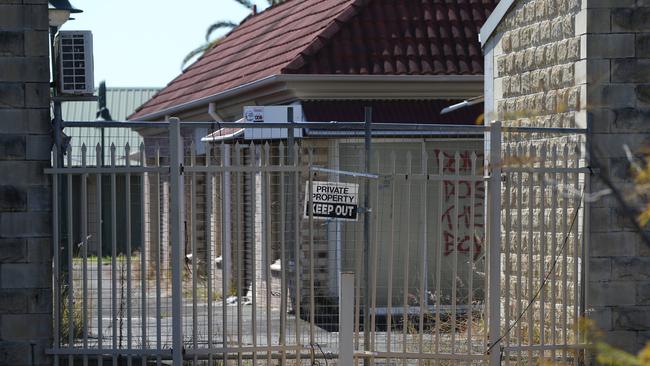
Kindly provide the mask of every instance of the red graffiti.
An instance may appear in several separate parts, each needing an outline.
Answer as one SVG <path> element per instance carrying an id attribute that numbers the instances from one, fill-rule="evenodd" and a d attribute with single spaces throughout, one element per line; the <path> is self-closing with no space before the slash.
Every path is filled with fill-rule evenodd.
<path id="1" fill-rule="evenodd" d="M 475 260 L 479 258 L 483 250 L 484 232 L 484 211 L 485 185 L 483 181 L 463 180 L 463 175 L 471 174 L 474 167 L 476 174 L 481 174 L 482 164 L 484 155 L 478 152 L 476 156 L 476 163 L 472 165 L 472 151 L 465 151 L 458 154 L 439 150 L 434 151 L 435 159 L 439 162 L 442 153 L 442 172 L 446 174 L 461 175 L 457 180 L 446 180 L 442 181 L 443 197 L 443 210 L 440 217 L 440 227 L 443 231 L 444 249 L 444 255 L 448 256 L 455 252 L 466 254 L 472 253 Z"/>
<path id="2" fill-rule="evenodd" d="M 472 250 L 470 242 L 470 236 L 466 235 L 462 237 L 457 240 L 452 233 L 445 231 L 444 234 L 445 246 L 445 250 L 444 255 L 448 256 L 454 253 L 456 250 L 458 253 L 469 254 Z M 475 236 L 473 242 L 473 259 L 476 260 L 480 257 L 483 247 L 483 238 Z"/>

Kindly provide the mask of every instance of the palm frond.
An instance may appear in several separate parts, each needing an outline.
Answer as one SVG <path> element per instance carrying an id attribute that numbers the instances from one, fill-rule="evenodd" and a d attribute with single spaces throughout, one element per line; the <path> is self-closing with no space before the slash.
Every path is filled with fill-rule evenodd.
<path id="1" fill-rule="evenodd" d="M 204 53 L 210 49 L 223 38 L 219 38 L 212 41 L 208 42 L 207 42 L 191 51 L 183 58 L 181 65 L 181 69 L 184 70 L 188 63 L 198 55 L 200 55 Z"/>
<path id="2" fill-rule="evenodd" d="M 238 3 L 247 8 L 252 9 L 254 5 L 254 3 L 250 0 L 234 0 Z"/>
<path id="3" fill-rule="evenodd" d="M 212 33 L 218 30 L 223 28 L 232 29 L 238 26 L 237 25 L 237 24 L 231 21 L 219 21 L 215 23 L 211 25 L 210 25 L 206 31 L 205 38 L 206 42 L 209 42 L 210 37 Z"/>

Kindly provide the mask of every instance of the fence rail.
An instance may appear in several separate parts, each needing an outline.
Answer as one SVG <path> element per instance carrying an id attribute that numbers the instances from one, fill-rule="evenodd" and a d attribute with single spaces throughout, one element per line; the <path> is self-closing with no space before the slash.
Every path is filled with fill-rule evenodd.
<path id="1" fill-rule="evenodd" d="M 86 147 L 82 136 L 73 136 L 66 149 L 53 149 L 53 168 L 45 170 L 54 177 L 54 347 L 50 350 L 56 364 L 164 364 L 288 364 L 339 363 L 352 358 L 356 364 L 427 364 L 439 361 L 497 365 L 504 361 L 530 364 L 543 360 L 578 363 L 582 335 L 573 329 L 583 311 L 584 297 L 585 204 L 580 194 L 589 183 L 581 149 L 586 130 L 490 126 L 344 123 L 186 123 L 173 119 L 168 122 L 67 122 L 63 125 L 91 133 L 99 127 L 133 130 L 141 136 L 136 147 L 133 132 L 127 138 Z M 365 130 L 365 141 L 355 136 L 251 141 L 211 142 L 196 135 L 217 128 L 295 128 Z M 356 209 L 353 220 L 322 219 L 314 189 L 328 181 L 353 187 Z M 372 131 L 426 131 L 432 136 L 400 137 L 372 136 Z M 344 278 L 351 282 L 353 299 L 340 297 Z"/>

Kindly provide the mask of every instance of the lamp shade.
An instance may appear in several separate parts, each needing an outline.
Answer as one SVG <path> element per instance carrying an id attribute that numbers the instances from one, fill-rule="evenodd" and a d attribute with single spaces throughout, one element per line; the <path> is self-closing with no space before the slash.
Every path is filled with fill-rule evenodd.
<path id="1" fill-rule="evenodd" d="M 76 8 L 70 4 L 68 0 L 49 0 L 49 7 L 48 12 L 49 22 L 49 26 L 58 28 L 70 19 L 70 13 L 79 13 L 83 11 Z"/>
<path id="2" fill-rule="evenodd" d="M 53 8 L 48 9 L 49 26 L 58 28 L 70 19 L 70 11 L 66 10 L 62 10 Z"/>
<path id="3" fill-rule="evenodd" d="M 68 13 L 79 13 L 84 12 L 81 10 L 76 8 L 72 5 L 70 3 L 68 0 L 48 0 L 51 7 L 58 10 L 66 10 L 70 12 Z"/>

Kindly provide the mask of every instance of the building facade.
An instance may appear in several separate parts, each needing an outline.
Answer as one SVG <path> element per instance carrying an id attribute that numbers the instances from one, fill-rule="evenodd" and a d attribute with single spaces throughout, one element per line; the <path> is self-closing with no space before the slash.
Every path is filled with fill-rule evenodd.
<path id="1" fill-rule="evenodd" d="M 624 194 L 623 201 L 632 210 L 626 210 L 614 193 L 590 202 L 589 225 L 587 229 L 587 270 L 586 313 L 604 332 L 606 341 L 629 351 L 638 351 L 649 340 L 650 314 L 646 269 L 650 261 L 647 241 L 643 240 L 634 221 L 642 202 L 635 185 L 630 162 L 626 155 L 626 146 L 633 156 L 643 156 L 648 139 L 648 108 L 649 58 L 650 4 L 644 1 L 624 0 L 611 1 L 589 0 L 502 0 L 481 31 L 481 39 L 486 57 L 486 119 L 503 121 L 504 125 L 590 128 L 588 140 L 592 149 L 576 147 L 592 170 L 591 193 L 613 189 Z M 547 138 L 546 143 L 558 142 Z"/>

